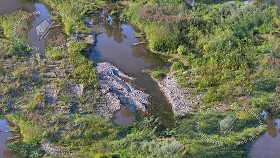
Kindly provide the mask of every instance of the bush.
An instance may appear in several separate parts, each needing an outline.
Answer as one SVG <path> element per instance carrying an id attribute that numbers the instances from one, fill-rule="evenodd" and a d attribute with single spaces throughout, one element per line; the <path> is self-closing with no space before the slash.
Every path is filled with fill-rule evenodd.
<path id="1" fill-rule="evenodd" d="M 72 42 L 70 46 L 70 62 L 75 68 L 72 74 L 76 82 L 80 83 L 84 85 L 84 87 L 94 89 L 98 87 L 97 82 L 98 82 L 98 78 L 96 74 L 96 70 L 92 61 L 88 61 L 82 54 L 83 54 L 85 49 L 87 46 L 87 44 L 80 42 Z"/>
<path id="2" fill-rule="evenodd" d="M 184 68 L 184 67 L 183 63 L 176 61 L 178 62 L 174 62 L 171 67 L 172 70 L 179 70 Z"/>
<path id="3" fill-rule="evenodd" d="M 178 54 L 181 55 L 186 55 L 187 49 L 188 48 L 184 45 L 180 45 L 177 50 Z"/>
<path id="4" fill-rule="evenodd" d="M 53 60 L 61 60 L 64 56 L 65 58 L 66 52 L 65 51 L 58 49 L 60 50 L 55 50 L 52 48 L 47 48 L 46 52 L 45 53 L 46 57 L 47 57 Z"/>
<path id="5" fill-rule="evenodd" d="M 43 129 L 35 124 L 31 122 L 26 120 L 22 117 L 17 115 L 7 115 L 8 120 L 10 121 L 20 128 L 20 133 L 22 134 L 23 138 L 23 142 L 28 143 L 34 143 L 41 142 L 42 138 L 43 140 L 44 134 Z"/>
<path id="6" fill-rule="evenodd" d="M 15 153 L 25 158 L 36 158 L 43 157 L 43 156 L 45 153 L 43 149 L 42 150 L 40 144 L 24 143 L 24 142 L 22 143 L 9 143 L 8 145 L 8 149 L 14 153 Z"/>
<path id="7" fill-rule="evenodd" d="M 181 157 L 184 145 L 179 142 L 175 140 L 174 140 L 170 142 L 164 142 L 162 145 L 158 147 L 157 151 L 157 155 L 160 157 L 164 158 L 168 158 L 172 157 L 174 158 L 179 157 L 177 158 Z"/>
<path id="8" fill-rule="evenodd" d="M 253 89 L 257 91 L 271 92 L 275 92 L 276 91 L 277 81 L 276 79 L 275 81 L 275 79 L 263 76 L 257 76 L 253 82 Z"/>
<path id="9" fill-rule="evenodd" d="M 31 102 L 26 106 L 27 110 L 33 110 L 37 109 L 39 105 L 38 104 L 34 102 Z"/>
<path id="10" fill-rule="evenodd" d="M 162 79 L 167 75 L 163 72 L 161 71 L 153 71 L 151 74 L 151 76 L 157 79 Z"/>
<path id="11" fill-rule="evenodd" d="M 41 90 L 37 90 L 34 96 L 34 101 L 38 103 L 43 102 L 44 102 L 44 98 L 45 100 L 44 95 L 39 91 Z"/>
<path id="12" fill-rule="evenodd" d="M 148 41 L 149 39 L 149 45 L 152 50 L 162 52 L 176 52 L 181 40 L 179 35 L 180 33 L 177 27 L 169 27 L 162 25 L 152 24 L 154 25 L 148 25 L 145 30 L 146 30 Z"/>

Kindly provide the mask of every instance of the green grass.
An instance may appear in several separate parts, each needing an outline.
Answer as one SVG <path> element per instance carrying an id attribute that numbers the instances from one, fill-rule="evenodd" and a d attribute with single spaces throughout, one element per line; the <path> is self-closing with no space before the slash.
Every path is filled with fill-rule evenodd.
<path id="1" fill-rule="evenodd" d="M 44 2 L 48 4 L 57 10 L 60 14 L 62 21 L 62 22 L 64 25 L 64 30 L 69 36 L 72 32 L 79 31 L 84 32 L 88 32 L 89 30 L 84 24 L 81 20 L 87 13 L 90 13 L 96 10 L 96 5 L 95 3 L 84 0 L 72 1 L 67 1 L 47 0 L 41 0 Z"/>
<path id="2" fill-rule="evenodd" d="M 54 50 L 51 46 L 49 49 L 48 47 L 45 53 L 46 57 L 51 59 L 52 60 L 60 60 L 64 58 L 67 54 L 67 52 L 63 50 L 55 49 Z"/>
<path id="3" fill-rule="evenodd" d="M 152 73 L 151 71 L 151 76 L 157 79 L 163 79 L 166 75 L 164 72 L 160 71 L 153 71 Z"/>
<path id="4" fill-rule="evenodd" d="M 41 142 L 44 136 L 44 131 L 42 127 L 40 127 L 34 123 L 31 122 L 26 120 L 22 117 L 17 115 L 11 114 L 9 115 L 4 116 L 7 117 L 9 121 L 10 121 L 14 124 L 19 127 L 20 131 L 21 134 L 23 138 L 23 142 L 30 143 L 34 143 Z"/>
<path id="5" fill-rule="evenodd" d="M 147 117 L 137 119 L 131 127 L 119 127 L 93 113 L 96 107 L 95 102 L 98 97 L 98 77 L 93 63 L 86 58 L 86 53 L 87 44 L 80 42 L 72 42 L 67 50 L 54 50 L 51 46 L 47 50 L 45 56 L 37 64 L 34 56 L 24 53 L 25 49 L 19 44 L 13 42 L 12 31 L 12 21 L 16 21 L 24 12 L 16 12 L 0 17 L 0 24 L 6 38 L 0 38 L 0 48 L 4 51 L 0 55 L 1 60 L 0 75 L 1 82 L 0 91 L 4 96 L 0 96 L 1 102 L 10 104 L 0 104 L 0 110 L 1 114 L 16 125 L 22 135 L 22 140 L 18 142 L 13 142 L 9 145 L 11 150 L 25 157 L 42 157 L 43 153 L 40 149 L 38 143 L 48 142 L 58 146 L 62 146 L 77 152 L 78 156 L 83 157 L 189 157 L 197 158 L 206 157 L 222 158 L 227 157 L 245 157 L 246 154 L 242 145 L 235 146 L 238 142 L 249 138 L 258 132 L 257 127 L 264 131 L 265 125 L 259 126 L 255 119 L 241 112 L 235 112 L 228 107 L 226 113 L 214 112 L 204 115 L 205 109 L 201 108 L 197 113 L 176 118 L 175 129 L 163 129 L 159 118 Z M 277 109 L 276 103 L 279 92 L 279 39 L 273 33 L 279 29 L 275 24 L 279 24 L 275 6 L 268 4 L 258 3 L 248 6 L 238 2 L 225 2 L 218 4 L 209 1 L 207 5 L 202 2 L 197 2 L 195 7 L 191 9 L 185 6 L 178 0 L 141 1 L 135 0 L 133 5 L 123 10 L 123 14 L 134 24 L 138 25 L 146 34 L 151 49 L 166 54 L 175 54 L 171 70 L 177 71 L 176 76 L 180 85 L 195 88 L 197 92 L 204 92 L 202 106 L 209 107 L 221 104 L 231 105 L 246 106 L 258 113 L 262 110 Z M 81 19 L 86 14 L 96 10 L 97 5 L 105 5 L 107 1 L 94 1 L 93 3 L 82 0 L 77 1 L 45 0 L 45 2 L 60 12 L 65 33 L 78 32 L 88 32 Z M 229 135 L 223 136 L 216 123 L 227 114 L 235 114 L 240 116 L 240 120 Z M 209 138 L 223 142 L 225 146 L 217 147 L 199 135 L 196 126 L 199 118 L 203 118 L 200 123 L 203 133 L 207 133 Z M 51 89 L 57 90 L 55 103 L 45 107 L 47 93 L 45 87 L 48 83 Z M 85 92 L 81 98 L 73 94 L 68 84 L 83 84 Z M 45 72 L 49 72 L 55 67 L 67 75 L 53 79 L 45 77 Z M 151 75 L 156 78 L 163 78 L 167 72 L 163 70 L 152 71 Z M 269 39 L 259 39 L 262 34 L 269 34 Z M 41 80 L 35 81 L 33 76 L 38 73 Z M 157 14 L 150 15 L 148 11 L 156 11 Z M 155 15 L 160 15 L 159 19 Z"/>
<path id="6" fill-rule="evenodd" d="M 259 82 L 264 86 L 270 86 L 262 88 L 269 88 L 271 93 L 278 87 L 275 84 L 279 83 L 279 71 L 274 68 L 272 70 L 265 56 L 269 56 L 270 60 L 278 61 L 273 50 L 278 44 L 278 37 L 271 34 L 278 29 L 275 24 L 279 22 L 276 12 L 276 8 L 273 4 L 261 3 L 255 3 L 248 5 L 238 2 L 226 2 L 219 4 L 212 3 L 207 5 L 202 2 L 198 2 L 194 8 L 180 7 L 177 9 L 178 4 L 174 4 L 166 5 L 165 1 L 152 2 L 142 5 L 143 1 L 137 1 L 130 7 L 126 8 L 122 16 L 126 17 L 134 24 L 140 27 L 146 34 L 151 49 L 155 51 L 164 52 L 167 54 L 178 52 L 179 56 L 174 56 L 178 61 L 182 61 L 182 65 L 176 62 L 172 64 L 172 68 L 178 71 L 177 76 L 178 82 L 183 86 L 196 87 L 196 91 L 205 93 L 204 100 L 204 104 L 214 104 L 217 102 L 233 102 L 236 98 L 256 91 Z M 257 74 L 262 76 L 263 70 L 268 71 L 269 80 L 264 81 L 252 80 Z M 257 39 L 264 34 L 269 34 L 270 39 Z M 169 23 L 170 19 L 177 19 L 174 23 Z M 156 18 L 155 15 L 161 15 L 161 18 Z M 233 13 L 229 8 L 236 10 Z M 264 52 L 269 53 L 264 56 Z M 222 20 L 220 15 L 223 15 Z M 154 12 L 154 14 L 149 13 Z"/>

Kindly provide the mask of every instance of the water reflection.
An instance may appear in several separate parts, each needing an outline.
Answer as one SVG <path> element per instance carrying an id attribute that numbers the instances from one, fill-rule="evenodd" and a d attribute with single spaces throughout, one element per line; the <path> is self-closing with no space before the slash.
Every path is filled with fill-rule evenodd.
<path id="1" fill-rule="evenodd" d="M 35 10 L 34 4 L 32 3 L 28 0 L 0 0 L 0 14 L 3 13 L 10 13 L 17 10 L 21 9 L 27 11 L 31 11 Z"/>
<path id="2" fill-rule="evenodd" d="M 277 127 L 276 119 L 274 119 L 274 117 L 270 115 L 268 115 L 267 120 L 267 130 L 269 135 L 273 138 L 277 137 L 278 136 L 278 132 Z"/>
<path id="3" fill-rule="evenodd" d="M 113 122 L 119 125 L 129 126 L 133 124 L 133 120 L 135 119 L 135 113 L 130 112 L 130 110 L 128 106 L 124 106 L 126 107 L 120 108 L 122 109 L 115 114 L 115 119 L 114 117 Z"/>
<path id="4" fill-rule="evenodd" d="M 33 15 L 35 14 L 29 15 L 27 15 L 27 18 L 17 21 L 18 23 L 19 21 L 19 25 L 23 24 L 27 21 L 28 23 L 32 23 L 30 30 L 28 32 L 28 43 L 30 47 L 38 48 L 40 50 L 34 49 L 31 51 L 34 53 L 38 52 L 42 53 L 45 52 L 46 47 L 45 43 L 47 39 L 43 38 L 45 39 L 40 40 L 40 36 L 37 35 L 36 26 L 46 19 L 51 19 L 51 15 L 50 15 L 48 10 L 44 4 L 40 3 L 34 3 L 27 0 L 0 0 L 0 13 L 10 13 L 17 10 L 22 10 L 27 11 L 31 13 L 36 12 L 41 14 L 39 14 Z M 19 38 L 23 36 L 21 34 L 17 32 L 16 34 Z M 16 22 L 15 20 L 15 24 L 16 26 Z"/>
<path id="5" fill-rule="evenodd" d="M 122 71 L 130 76 L 134 77 L 135 79 L 132 83 L 133 86 L 148 93 L 151 97 L 150 101 L 152 102 L 152 105 L 148 107 L 149 112 L 151 115 L 160 116 L 163 123 L 167 126 L 171 126 L 173 123 L 173 113 L 170 105 L 160 90 L 156 82 L 146 73 L 142 73 L 142 69 L 146 69 L 159 67 L 163 67 L 165 66 L 163 61 L 164 59 L 158 55 L 154 55 L 147 50 L 145 45 L 132 46 L 134 42 L 138 42 L 141 40 L 135 37 L 136 33 L 134 29 L 131 25 L 122 22 L 116 17 L 112 17 L 107 13 L 103 11 L 101 14 L 94 15 L 89 18 L 85 18 L 85 23 L 91 27 L 96 33 L 96 29 L 102 30 L 103 28 L 104 33 L 97 35 L 97 42 L 92 51 L 90 58 L 96 62 L 109 62 L 118 67 Z M 116 116 L 119 117 L 121 116 L 124 117 L 130 116 L 129 111 L 122 111 L 122 113 L 117 113 Z"/>
<path id="6" fill-rule="evenodd" d="M 36 26 L 40 24 L 40 23 L 46 19 L 51 19 L 51 15 L 50 15 L 48 10 L 45 5 L 44 5 L 40 3 L 36 3 L 34 4 L 35 8 L 35 12 L 40 12 L 40 14 L 36 16 L 32 23 L 32 29 L 28 32 L 29 38 L 28 44 L 30 44 L 32 46 L 39 48 L 39 50 L 33 49 L 33 53 L 39 52 L 41 53 L 45 52 L 46 47 L 45 43 L 47 39 L 45 38 L 44 37 L 41 41 L 40 38 L 41 37 L 37 35 Z"/>
<path id="7" fill-rule="evenodd" d="M 267 132 L 262 136 L 253 142 L 253 143 L 250 149 L 249 156 L 251 158 L 279 158 L 280 152 L 280 148 L 279 146 L 280 142 L 280 138 L 279 134 L 280 130 L 280 119 L 276 118 L 272 115 L 268 114 L 265 113 L 264 117 L 265 117 L 267 124 Z"/>
<path id="8" fill-rule="evenodd" d="M 8 132 L 9 128 L 7 121 L 4 119 L 0 119 L 0 158 L 16 158 L 16 156 L 9 151 L 6 146 L 7 142 L 7 138 L 11 137 L 12 135 L 12 133 Z"/>
<path id="9" fill-rule="evenodd" d="M 122 41 L 123 43 L 123 33 L 122 35 L 123 30 L 119 20 L 118 18 L 112 18 L 107 12 L 103 12 L 103 13 L 99 15 L 103 18 L 102 19 L 103 28 L 105 28 L 106 32 L 108 38 L 113 37 L 113 38 L 116 42 L 120 44 Z"/>

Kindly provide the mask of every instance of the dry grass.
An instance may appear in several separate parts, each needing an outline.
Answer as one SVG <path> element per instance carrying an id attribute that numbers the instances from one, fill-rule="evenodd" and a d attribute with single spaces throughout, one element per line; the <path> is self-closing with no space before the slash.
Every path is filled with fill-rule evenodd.
<path id="1" fill-rule="evenodd" d="M 15 32 L 16 30 L 16 34 L 20 37 L 27 37 L 28 31 L 28 26 L 19 25 L 18 27 L 17 25 Z"/>
<path id="2" fill-rule="evenodd" d="M 275 57 L 272 57 L 272 56 L 268 59 L 267 63 L 273 67 L 274 68 L 280 68 L 280 59 Z"/>
<path id="3" fill-rule="evenodd" d="M 188 23 L 196 18 L 192 15 L 189 15 L 186 13 L 181 14 L 180 12 L 177 7 L 171 6 L 165 7 L 161 7 L 154 5 L 145 5 L 139 9 L 140 13 L 140 17 L 142 20 L 146 20 L 155 21 L 165 24 L 174 24 L 184 22 Z M 180 13 L 180 15 L 178 14 Z"/>

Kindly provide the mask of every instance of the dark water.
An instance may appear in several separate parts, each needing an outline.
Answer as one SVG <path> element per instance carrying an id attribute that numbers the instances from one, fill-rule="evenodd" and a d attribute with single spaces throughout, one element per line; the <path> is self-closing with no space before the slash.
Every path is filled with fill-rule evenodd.
<path id="1" fill-rule="evenodd" d="M 105 11 L 101 13 L 97 14 L 90 18 L 90 23 L 106 31 L 106 32 L 97 36 L 98 41 L 91 55 L 91 59 L 97 62 L 101 62 L 105 61 L 113 64 L 130 76 L 136 78 L 132 84 L 135 87 L 146 92 L 151 96 L 150 100 L 153 104 L 148 107 L 149 114 L 159 116 L 162 118 L 162 122 L 167 126 L 171 126 L 173 123 L 173 113 L 170 105 L 161 92 L 156 82 L 152 79 L 148 73 L 143 73 L 141 70 L 159 67 L 163 67 L 166 59 L 158 55 L 154 55 L 148 51 L 146 45 L 132 46 L 133 43 L 138 42 L 145 39 L 134 38 L 136 31 L 131 25 L 119 22 L 118 18 L 109 16 Z M 10 13 L 19 9 L 35 13 L 40 13 L 40 14 L 28 16 L 29 18 L 23 20 L 30 20 L 29 23 L 32 23 L 30 30 L 28 32 L 28 42 L 29 46 L 33 47 L 32 53 L 44 53 L 46 48 L 46 42 L 49 38 L 39 40 L 40 36 L 37 35 L 36 30 L 36 26 L 46 19 L 51 19 L 50 8 L 47 8 L 44 4 L 32 2 L 25 0 L 0 0 L 0 13 Z M 134 115 L 127 110 L 123 109 L 115 114 L 115 123 L 122 124 L 131 124 L 134 117 L 129 117 Z"/>
<path id="2" fill-rule="evenodd" d="M 40 38 L 42 36 L 37 35 L 36 26 L 40 24 L 43 20 L 47 19 L 51 19 L 51 16 L 48 10 L 44 4 L 38 3 L 34 3 L 35 10 L 32 11 L 34 12 L 38 12 L 41 14 L 33 16 L 32 15 L 33 19 L 32 24 L 32 28 L 28 33 L 29 38 L 28 43 L 32 48 L 33 45 L 34 49 L 31 51 L 34 53 L 38 53 L 36 52 L 43 53 L 44 53 L 46 48 L 46 42 L 47 38 L 43 38 L 41 41 Z"/>
<path id="3" fill-rule="evenodd" d="M 274 116 L 264 113 L 266 119 L 267 125 L 267 132 L 256 140 L 250 145 L 248 156 L 250 158 L 280 158 L 280 119 L 274 117 Z"/>
<path id="4" fill-rule="evenodd" d="M 27 42 L 23 40 L 19 41 L 24 44 L 26 46 L 32 49 L 32 53 L 39 53 L 43 54 L 45 52 L 46 48 L 46 42 L 51 39 L 51 37 L 55 35 L 53 34 L 57 34 L 61 33 L 60 27 L 57 27 L 49 29 L 46 34 L 45 38 L 40 39 L 41 35 L 38 35 L 36 28 L 42 21 L 47 20 L 51 23 L 51 20 L 52 17 L 50 13 L 50 8 L 49 8 L 45 5 L 41 3 L 38 3 L 32 2 L 28 0 L 0 0 L 0 14 L 3 14 L 10 13 L 17 10 L 23 10 L 34 14 L 27 14 L 25 18 L 24 17 L 20 17 L 18 18 L 23 18 L 14 22 L 16 23 L 12 26 L 16 26 L 16 28 L 18 28 L 23 24 L 26 22 L 32 25 L 30 27 L 26 34 L 28 37 L 28 42 L 26 43 Z M 21 39 L 20 35 L 17 31 L 13 30 L 14 34 L 16 38 Z M 58 24 L 57 21 L 52 21 L 55 24 L 53 25 Z M 26 33 L 21 33 L 24 34 Z"/>
<path id="5" fill-rule="evenodd" d="M 170 105 L 159 89 L 156 82 L 152 80 L 149 74 L 141 72 L 143 69 L 147 69 L 160 67 L 164 67 L 164 59 L 157 55 L 154 55 L 148 51 L 146 45 L 132 46 L 133 42 L 138 42 L 145 39 L 134 37 L 137 29 L 128 24 L 120 22 L 117 18 L 112 17 L 105 13 L 92 16 L 89 23 L 107 31 L 97 36 L 98 42 L 91 54 L 91 59 L 97 62 L 102 62 L 104 61 L 109 62 L 115 65 L 128 75 L 136 78 L 133 85 L 151 95 L 151 100 L 152 104 L 149 108 L 149 113 L 152 115 L 160 116 L 163 123 L 167 126 L 172 126 L 173 122 L 173 113 Z M 249 150 L 248 157 L 253 158 L 280 158 L 280 120 L 267 114 L 266 118 L 268 126 L 266 133 L 252 143 Z M 40 11 L 40 15 L 32 17 L 32 28 L 28 31 L 29 39 L 28 43 L 41 49 L 37 50 L 32 51 L 44 52 L 46 46 L 46 39 L 39 41 L 34 28 L 43 20 L 50 17 L 48 9 L 46 6 L 40 3 L 33 3 L 27 0 L 0 0 L 0 14 L 10 13 L 16 10 L 20 9 L 32 12 Z M 115 114 L 114 122 L 121 125 L 130 125 L 133 121 L 135 117 L 135 113 L 129 112 L 128 108 L 124 107 Z M 16 156 L 7 151 L 6 144 L 6 139 L 13 135 L 9 132 L 0 132 L 0 158 L 11 158 Z M 9 130 L 8 125 L 6 120 L 0 118 L 0 130 L 3 131 Z M 280 0 L 276 1 L 277 6 L 280 6 Z M 280 7 L 278 7 L 278 15 L 280 12 Z"/>
<path id="6" fill-rule="evenodd" d="M 173 113 L 170 105 L 160 90 L 156 82 L 152 79 L 148 73 L 144 73 L 143 70 L 152 68 L 165 67 L 164 63 L 166 63 L 166 58 L 154 54 L 148 51 L 146 45 L 133 46 L 133 43 L 138 42 L 145 39 L 135 38 L 136 33 L 135 28 L 128 24 L 119 21 L 117 17 L 112 17 L 104 12 L 87 19 L 87 24 L 93 24 L 95 28 L 103 28 L 105 32 L 97 36 L 97 41 L 96 45 L 93 50 L 90 58 L 96 62 L 109 62 L 118 67 L 122 71 L 128 75 L 136 79 L 132 82 L 133 86 L 147 93 L 151 96 L 150 100 L 152 103 L 152 105 L 148 107 L 149 114 L 161 117 L 161 121 L 167 126 L 171 126 L 173 123 Z M 132 117 L 126 117 L 131 115 L 127 109 L 126 112 L 118 113 L 117 114 L 118 121 L 123 120 L 123 122 L 131 122 Z"/>
<path id="7" fill-rule="evenodd" d="M 0 14 L 6 13 L 10 13 L 17 10 L 21 9 L 27 11 L 34 11 L 35 9 L 34 5 L 32 2 L 31 4 L 29 0 L 0 0 Z"/>
<path id="8" fill-rule="evenodd" d="M 129 125 L 133 124 L 133 120 L 135 119 L 135 113 L 130 112 L 130 111 L 129 107 L 126 106 L 124 107 L 120 110 L 117 112 L 116 113 L 114 119 L 113 117 L 113 122 L 116 124 L 125 126 L 129 126 Z"/>
<path id="9" fill-rule="evenodd" d="M 0 158 L 16 158 L 16 155 L 13 154 L 9 151 L 8 151 L 6 146 L 7 142 L 7 138 L 11 137 L 12 135 L 12 133 L 11 132 L 7 132 L 9 131 L 9 127 L 7 121 L 4 119 L 0 119 Z"/>

